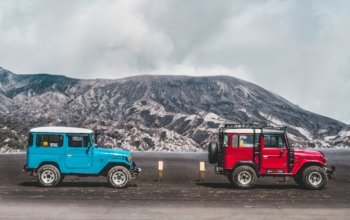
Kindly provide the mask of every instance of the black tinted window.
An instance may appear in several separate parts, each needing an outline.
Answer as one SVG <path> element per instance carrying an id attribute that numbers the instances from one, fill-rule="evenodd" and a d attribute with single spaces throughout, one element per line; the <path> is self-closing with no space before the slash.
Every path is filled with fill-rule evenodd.
<path id="1" fill-rule="evenodd" d="M 46 147 L 61 147 L 63 144 L 63 136 L 61 135 L 50 135 L 42 134 L 44 135 L 39 134 L 37 135 L 36 136 L 36 144 L 37 146 Z"/>
<path id="2" fill-rule="evenodd" d="M 68 140 L 70 148 L 71 147 L 86 147 L 90 146 L 89 137 L 90 136 L 84 135 L 69 135 Z"/>
<path id="3" fill-rule="evenodd" d="M 280 135 L 265 135 L 264 137 L 264 141 L 265 147 L 270 148 L 281 148 L 285 147 L 285 145 L 284 136 Z"/>

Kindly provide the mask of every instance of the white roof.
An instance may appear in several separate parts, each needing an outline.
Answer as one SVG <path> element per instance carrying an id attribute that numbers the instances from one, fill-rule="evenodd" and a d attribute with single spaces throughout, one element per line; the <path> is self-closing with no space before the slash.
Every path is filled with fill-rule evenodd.
<path id="1" fill-rule="evenodd" d="M 248 128 L 233 128 L 231 129 L 226 129 L 225 128 L 224 133 L 234 133 L 251 134 L 249 133 L 253 134 L 254 133 L 254 129 Z M 262 129 L 263 131 L 263 133 L 284 133 L 284 131 L 282 130 L 267 128 L 266 129 Z M 261 132 L 261 129 L 255 129 L 255 133 L 258 134 L 262 133 Z"/>
<path id="2" fill-rule="evenodd" d="M 57 133 L 77 133 L 81 134 L 82 133 L 93 133 L 93 131 L 89 129 L 80 128 L 70 127 L 55 127 L 51 126 L 53 127 L 41 127 L 33 128 L 29 131 L 32 132 L 40 132 Z"/>

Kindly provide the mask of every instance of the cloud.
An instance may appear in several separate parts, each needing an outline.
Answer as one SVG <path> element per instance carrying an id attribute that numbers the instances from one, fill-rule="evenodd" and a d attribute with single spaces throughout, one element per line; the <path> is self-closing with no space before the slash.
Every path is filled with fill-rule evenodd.
<path id="1" fill-rule="evenodd" d="M 133 75 L 143 74 L 232 75 L 259 84 L 267 89 L 277 93 L 306 109 L 350 123 L 350 104 L 346 101 L 350 92 L 350 29 L 346 28 L 350 25 L 350 3 L 346 1 L 279 1 L 275 0 L 263 1 L 199 1 L 155 0 L 85 1 L 5 1 L 0 1 L 0 61 L 2 66 L 19 73 L 47 72 L 81 78 L 118 78 Z"/>

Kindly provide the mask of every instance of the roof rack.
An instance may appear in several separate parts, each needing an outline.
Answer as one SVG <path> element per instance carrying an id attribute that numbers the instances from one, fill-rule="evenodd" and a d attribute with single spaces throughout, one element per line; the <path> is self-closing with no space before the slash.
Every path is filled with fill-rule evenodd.
<path id="1" fill-rule="evenodd" d="M 277 127 L 272 126 L 268 126 L 267 123 L 253 123 L 251 124 L 226 124 L 224 125 L 224 129 L 228 129 L 243 128 L 260 129 L 273 129 L 280 130 L 284 130 L 287 128 L 284 126 L 275 126 Z"/>
<path id="2" fill-rule="evenodd" d="M 267 127 L 263 127 L 263 129 L 273 129 L 280 130 L 284 130 L 288 127 L 284 126 L 265 126 Z"/>

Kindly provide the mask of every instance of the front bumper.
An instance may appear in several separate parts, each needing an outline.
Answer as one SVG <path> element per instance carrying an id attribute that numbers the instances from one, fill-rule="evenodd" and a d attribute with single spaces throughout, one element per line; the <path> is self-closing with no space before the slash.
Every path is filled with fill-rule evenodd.
<path id="1" fill-rule="evenodd" d="M 137 178 L 139 177 L 137 176 L 141 173 L 142 169 L 139 167 L 137 167 L 135 162 L 132 163 L 132 168 L 130 170 L 131 175 L 132 179 Z"/>
<path id="2" fill-rule="evenodd" d="M 334 166 L 330 166 L 332 167 L 324 167 L 324 169 L 326 172 L 328 176 L 328 177 L 332 177 L 330 176 L 335 173 L 336 167 Z"/>

